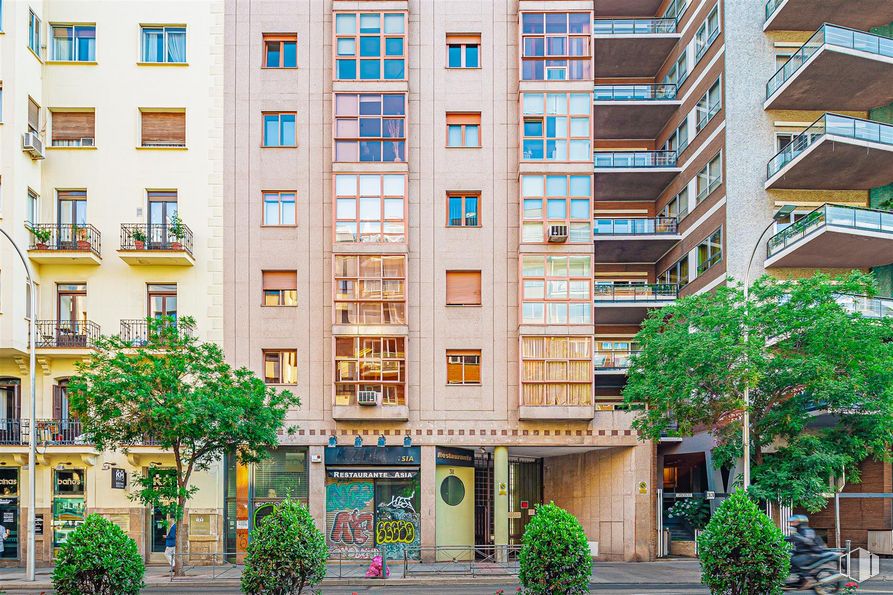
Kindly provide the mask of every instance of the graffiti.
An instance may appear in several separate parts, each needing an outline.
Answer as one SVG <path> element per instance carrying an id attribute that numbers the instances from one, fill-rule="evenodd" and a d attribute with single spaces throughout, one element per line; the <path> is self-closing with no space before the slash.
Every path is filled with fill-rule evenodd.
<path id="1" fill-rule="evenodd" d="M 384 520 L 377 523 L 375 536 L 377 544 L 390 544 L 395 543 L 410 544 L 415 541 L 415 526 L 411 521 L 401 520 Z"/>
<path id="2" fill-rule="evenodd" d="M 386 508 L 401 509 L 408 509 L 415 513 L 415 510 L 412 504 L 412 500 L 416 493 L 414 492 L 407 497 L 392 495 L 390 502 L 382 506 Z"/>
<path id="3" fill-rule="evenodd" d="M 335 514 L 332 525 L 329 537 L 331 542 L 336 544 L 349 546 L 356 545 L 362 546 L 371 541 L 372 534 L 373 516 L 372 512 L 362 512 L 357 509 L 350 511 L 341 511 Z"/>
<path id="4" fill-rule="evenodd" d="M 373 497 L 374 493 L 373 482 L 355 482 L 339 483 L 335 483 L 329 483 L 326 487 L 326 505 L 327 511 L 334 511 L 358 509 L 362 509 L 366 508 Z"/>

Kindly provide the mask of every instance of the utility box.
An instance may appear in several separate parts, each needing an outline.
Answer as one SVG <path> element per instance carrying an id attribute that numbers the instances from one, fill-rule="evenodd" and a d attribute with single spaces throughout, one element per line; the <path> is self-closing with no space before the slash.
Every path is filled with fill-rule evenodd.
<path id="1" fill-rule="evenodd" d="M 882 555 L 893 555 L 893 531 L 889 530 L 867 530 L 867 549 L 872 553 Z"/>

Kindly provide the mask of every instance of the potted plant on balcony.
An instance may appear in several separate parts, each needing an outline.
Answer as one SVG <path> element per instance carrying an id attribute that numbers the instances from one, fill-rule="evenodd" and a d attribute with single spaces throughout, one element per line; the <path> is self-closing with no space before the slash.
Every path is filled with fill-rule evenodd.
<path id="1" fill-rule="evenodd" d="M 51 238 L 51 233 L 49 229 L 37 228 L 33 226 L 28 226 L 28 230 L 31 232 L 35 239 L 35 248 L 38 250 L 44 250 L 48 249 L 48 243 Z"/>
<path id="2" fill-rule="evenodd" d="M 171 244 L 171 250 L 182 250 L 183 246 L 182 242 L 186 235 L 185 227 L 179 214 L 174 214 L 170 220 L 169 230 L 175 239 Z"/>
<path id="3" fill-rule="evenodd" d="M 74 239 L 75 237 L 77 250 L 82 251 L 90 250 L 91 246 L 88 237 L 88 231 L 85 227 L 81 227 L 76 224 L 72 224 L 72 235 Z"/>
<path id="4" fill-rule="evenodd" d="M 147 239 L 146 233 L 138 226 L 133 228 L 130 232 L 130 236 L 133 241 L 134 246 L 136 250 L 143 250 L 145 247 L 145 243 Z"/>

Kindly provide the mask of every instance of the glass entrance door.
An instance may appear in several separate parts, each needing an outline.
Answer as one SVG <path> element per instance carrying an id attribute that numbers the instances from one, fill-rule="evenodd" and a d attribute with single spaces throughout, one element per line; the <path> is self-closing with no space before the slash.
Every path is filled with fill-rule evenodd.
<path id="1" fill-rule="evenodd" d="M 58 191 L 57 195 L 58 201 L 57 225 L 58 229 L 58 244 L 61 249 L 77 249 L 77 240 L 87 240 L 86 219 L 87 204 L 85 191 Z"/>
<path id="2" fill-rule="evenodd" d="M 159 319 L 166 317 L 172 318 L 175 323 L 177 316 L 177 288 L 176 284 L 150 284 L 148 287 L 148 316 L 152 318 Z"/>
<path id="3" fill-rule="evenodd" d="M 59 284 L 57 288 L 57 346 L 62 347 L 68 346 L 77 347 L 86 347 L 86 324 L 87 320 L 86 301 L 86 284 Z"/>
<path id="4" fill-rule="evenodd" d="M 170 231 L 171 224 L 178 211 L 177 191 L 149 191 L 148 196 L 148 231 L 147 236 L 150 247 L 157 249 L 166 249 L 174 239 Z"/>

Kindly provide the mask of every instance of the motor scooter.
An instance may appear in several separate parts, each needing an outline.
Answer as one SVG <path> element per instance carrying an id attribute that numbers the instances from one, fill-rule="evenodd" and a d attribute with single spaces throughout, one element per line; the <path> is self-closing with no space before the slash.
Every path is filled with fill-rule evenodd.
<path id="1" fill-rule="evenodd" d="M 842 554 L 834 551 L 828 551 L 815 557 L 802 569 L 811 580 L 801 587 L 801 582 L 798 576 L 792 575 L 782 588 L 786 591 L 811 591 L 819 595 L 832 595 L 843 591 L 846 584 L 850 579 L 839 571 L 838 562 Z"/>

